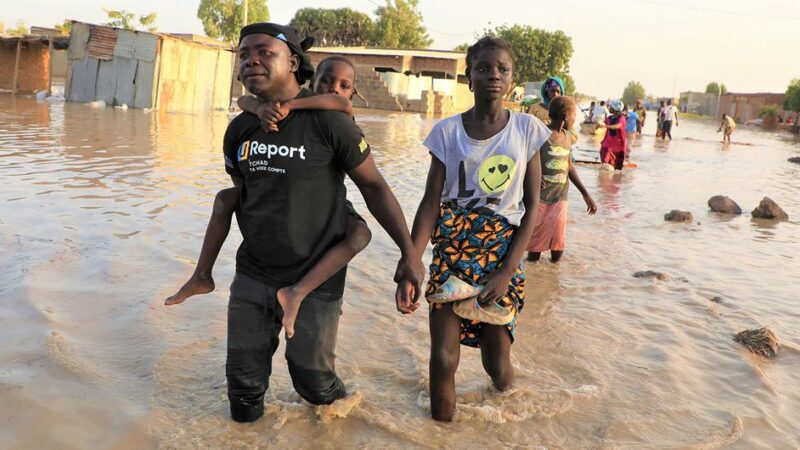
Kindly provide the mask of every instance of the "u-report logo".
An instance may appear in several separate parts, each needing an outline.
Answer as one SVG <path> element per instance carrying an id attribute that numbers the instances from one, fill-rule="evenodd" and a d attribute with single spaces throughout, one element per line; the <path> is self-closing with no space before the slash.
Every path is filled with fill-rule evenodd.
<path id="1" fill-rule="evenodd" d="M 250 156 L 258 154 L 262 155 L 266 155 L 268 159 L 272 158 L 274 156 L 293 158 L 297 155 L 300 159 L 305 160 L 305 151 L 304 146 L 296 147 L 292 147 L 284 145 L 268 144 L 258 143 L 260 142 L 254 140 L 252 141 L 247 141 L 241 144 L 238 149 L 238 161 L 246 161 Z"/>

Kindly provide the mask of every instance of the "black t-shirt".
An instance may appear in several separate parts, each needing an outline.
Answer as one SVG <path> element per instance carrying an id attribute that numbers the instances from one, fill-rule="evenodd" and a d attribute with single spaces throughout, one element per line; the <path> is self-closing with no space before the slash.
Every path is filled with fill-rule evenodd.
<path id="1" fill-rule="evenodd" d="M 280 123 L 278 133 L 265 133 L 257 116 L 245 112 L 236 117 L 228 126 L 224 140 L 225 167 L 228 174 L 244 180 L 236 216 L 243 236 L 243 241 L 237 253 L 237 271 L 280 287 L 297 282 L 321 257 L 324 253 L 344 237 L 346 228 L 344 172 L 355 168 L 366 159 L 370 151 L 361 131 L 350 117 L 341 112 L 298 110 L 291 113 Z M 319 290 L 340 297 L 343 292 L 346 268 L 323 283 Z M 304 88 L 297 98 L 316 95 Z"/>

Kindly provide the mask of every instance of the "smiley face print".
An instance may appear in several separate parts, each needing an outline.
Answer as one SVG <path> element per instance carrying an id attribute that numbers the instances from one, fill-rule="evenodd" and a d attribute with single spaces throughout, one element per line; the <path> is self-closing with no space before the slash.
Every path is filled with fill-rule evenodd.
<path id="1" fill-rule="evenodd" d="M 511 158 L 504 155 L 496 155 L 488 158 L 481 163 L 478 173 L 478 182 L 482 191 L 487 194 L 494 194 L 505 191 L 511 185 L 516 169 L 516 162 Z"/>

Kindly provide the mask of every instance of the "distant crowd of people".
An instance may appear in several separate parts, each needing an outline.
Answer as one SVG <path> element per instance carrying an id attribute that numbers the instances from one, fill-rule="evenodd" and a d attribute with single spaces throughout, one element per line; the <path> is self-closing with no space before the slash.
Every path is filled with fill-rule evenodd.
<path id="1" fill-rule="evenodd" d="M 606 123 L 606 119 L 614 115 L 614 110 L 612 106 L 612 102 L 621 108 L 618 112 L 625 117 L 626 126 L 623 131 L 628 135 L 632 134 L 641 135 L 643 129 L 646 121 L 647 111 L 642 101 L 637 100 L 633 109 L 618 100 L 609 100 L 608 102 L 604 101 L 597 102 L 592 101 L 588 110 L 588 114 L 584 112 L 586 118 L 584 123 L 595 124 L 601 126 Z M 667 101 L 661 101 L 657 116 L 657 137 L 673 139 L 671 133 L 673 124 L 678 127 L 678 108 L 673 105 L 671 100 Z"/>

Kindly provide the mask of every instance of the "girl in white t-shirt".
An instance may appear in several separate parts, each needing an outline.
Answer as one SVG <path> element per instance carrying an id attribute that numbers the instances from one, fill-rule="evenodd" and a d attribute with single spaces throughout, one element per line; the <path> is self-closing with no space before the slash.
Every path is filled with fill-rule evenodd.
<path id="1" fill-rule="evenodd" d="M 474 95 L 475 106 L 464 113 L 444 119 L 436 124 L 424 143 L 432 156 L 424 195 L 416 215 L 412 234 L 418 253 L 424 253 L 429 237 L 434 247 L 426 295 L 430 305 L 431 360 L 430 364 L 431 412 L 435 420 L 451 421 L 455 410 L 455 373 L 459 361 L 461 344 L 480 348 L 483 365 L 498 391 L 510 389 L 514 377 L 510 356 L 517 314 L 522 308 L 524 300 L 524 273 L 521 260 L 535 223 L 540 191 L 541 169 L 538 151 L 552 133 L 540 120 L 530 115 L 509 111 L 503 107 L 503 99 L 512 87 L 514 56 L 511 46 L 503 39 L 484 37 L 468 49 L 466 75 Z"/>

